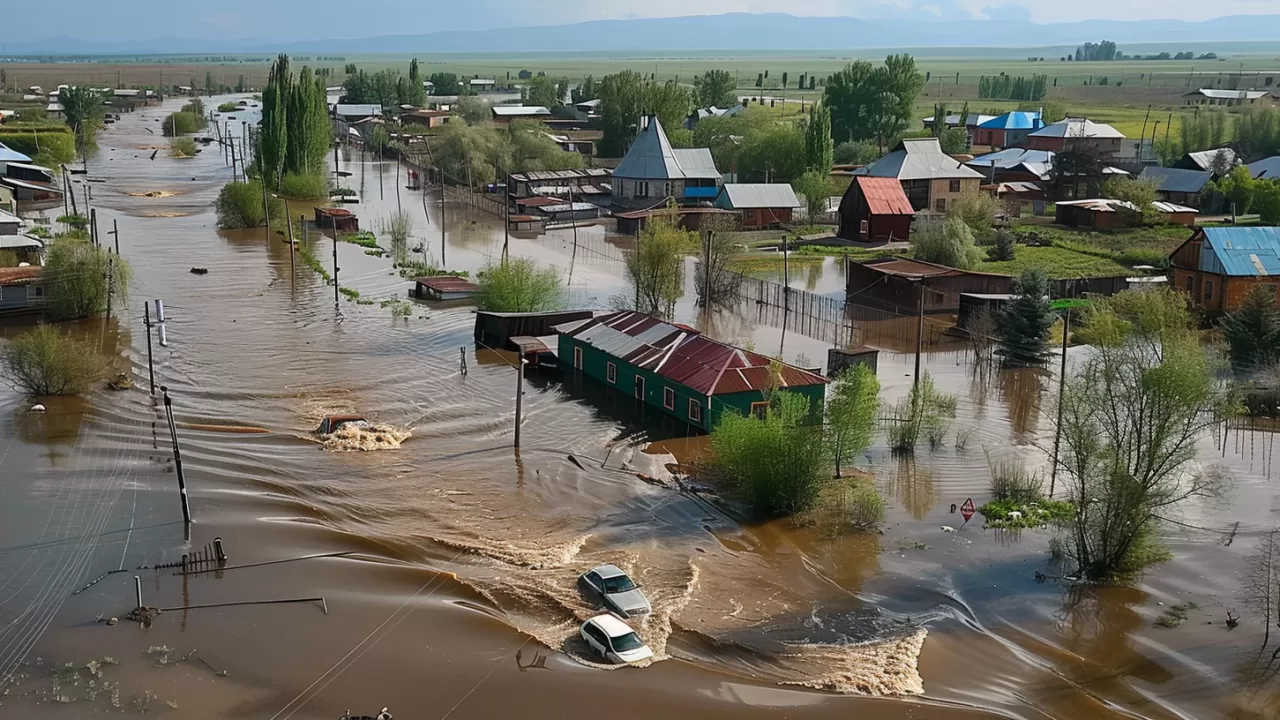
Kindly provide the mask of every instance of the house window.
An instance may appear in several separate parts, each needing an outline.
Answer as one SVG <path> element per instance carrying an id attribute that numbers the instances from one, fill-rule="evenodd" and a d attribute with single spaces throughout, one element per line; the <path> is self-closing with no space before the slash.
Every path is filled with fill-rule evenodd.
<path id="1" fill-rule="evenodd" d="M 954 193 L 959 193 L 961 190 L 961 181 L 957 179 L 953 179 L 949 181 L 949 192 Z"/>
<path id="2" fill-rule="evenodd" d="M 938 198 L 935 202 L 935 208 L 936 212 L 943 213 L 946 209 L 946 201 L 942 198 Z"/>
<path id="3" fill-rule="evenodd" d="M 638 374 L 634 376 L 633 390 L 635 398 L 643 400 L 645 396 L 645 381 L 643 377 Z"/>
<path id="4" fill-rule="evenodd" d="M 581 347 L 575 347 L 574 349 L 573 358 L 574 368 L 578 370 L 583 370 L 583 351 Z"/>
<path id="5" fill-rule="evenodd" d="M 43 287 L 41 286 L 37 286 L 33 288 L 35 297 L 44 297 Z"/>
<path id="6" fill-rule="evenodd" d="M 696 400 L 690 399 L 688 407 L 688 416 L 691 421 L 696 422 L 701 422 L 701 411 L 702 409 L 700 403 Z"/>
<path id="7" fill-rule="evenodd" d="M 1188 293 L 1194 293 L 1194 275 L 1187 275 L 1185 282 L 1185 288 Z"/>
<path id="8" fill-rule="evenodd" d="M 860 221 L 860 234 L 865 237 L 869 235 L 869 221 L 864 219 Z"/>
<path id="9" fill-rule="evenodd" d="M 763 419 L 766 417 L 769 406 L 769 402 L 765 401 L 760 402 L 753 402 L 750 407 L 750 414 L 757 419 Z"/>
<path id="10" fill-rule="evenodd" d="M 611 362 L 607 364 L 606 372 L 607 376 L 607 381 L 610 383 L 616 383 L 616 371 L 617 369 L 614 363 Z"/>
<path id="11" fill-rule="evenodd" d="M 1213 297 L 1213 281 L 1208 279 L 1204 280 L 1204 300 L 1211 300 Z"/>
<path id="12" fill-rule="evenodd" d="M 675 393 L 671 388 L 667 387 L 663 389 L 663 405 L 665 409 L 673 411 L 675 403 Z"/>
<path id="13" fill-rule="evenodd" d="M 636 197 L 640 197 L 645 198 L 649 197 L 649 183 L 646 181 L 636 181 Z"/>

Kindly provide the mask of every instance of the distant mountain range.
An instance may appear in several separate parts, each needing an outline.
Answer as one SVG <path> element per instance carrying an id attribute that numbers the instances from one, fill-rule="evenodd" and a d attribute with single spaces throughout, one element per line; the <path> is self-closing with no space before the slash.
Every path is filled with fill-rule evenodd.
<path id="1" fill-rule="evenodd" d="M 898 48 L 925 49 L 935 55 L 964 48 L 1045 48 L 1108 40 L 1123 44 L 1167 45 L 1170 50 L 1193 44 L 1260 42 L 1259 50 L 1280 48 L 1280 15 L 1232 16 L 1197 22 L 1168 19 L 1135 21 L 1090 20 L 1070 23 L 1038 24 L 1022 20 L 987 20 L 931 21 L 892 19 L 865 20 L 851 17 L 796 17 L 788 14 L 732 14 L 646 19 L 604 20 L 562 25 L 445 31 L 426 34 L 272 43 L 256 39 L 206 40 L 165 37 L 144 41 L 117 42 L 60 37 L 28 42 L 4 42 L 0 55 L 88 55 L 298 53 L 376 54 L 582 52 L 634 56 L 637 52 L 710 51 L 852 50 Z"/>

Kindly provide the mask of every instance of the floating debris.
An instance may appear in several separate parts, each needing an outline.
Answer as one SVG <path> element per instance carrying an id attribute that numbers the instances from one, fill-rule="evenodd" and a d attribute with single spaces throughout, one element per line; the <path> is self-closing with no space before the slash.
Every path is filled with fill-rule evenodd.
<path id="1" fill-rule="evenodd" d="M 398 449 L 404 441 L 413 435 L 410 430 L 390 425 L 369 423 L 363 420 L 343 423 L 336 431 L 326 436 L 323 441 L 323 449 L 330 451 L 368 451 Z"/>

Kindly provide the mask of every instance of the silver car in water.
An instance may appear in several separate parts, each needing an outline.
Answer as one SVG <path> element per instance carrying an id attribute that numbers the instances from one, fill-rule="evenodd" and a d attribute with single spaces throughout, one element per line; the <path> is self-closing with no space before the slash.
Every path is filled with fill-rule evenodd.
<path id="1" fill-rule="evenodd" d="M 624 617 L 633 617 L 650 613 L 651 609 L 650 602 L 639 587 L 623 570 L 613 565 L 602 565 L 583 574 L 580 579 L 589 591 L 600 597 L 606 607 Z"/>

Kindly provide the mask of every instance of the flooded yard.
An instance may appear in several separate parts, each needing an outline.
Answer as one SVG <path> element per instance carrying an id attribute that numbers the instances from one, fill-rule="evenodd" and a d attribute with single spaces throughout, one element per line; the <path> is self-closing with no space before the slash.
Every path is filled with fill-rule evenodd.
<path id="1" fill-rule="evenodd" d="M 784 521 L 745 525 L 701 498 L 639 480 L 702 442 L 688 427 L 586 379 L 529 374 L 520 449 L 513 451 L 515 373 L 500 355 L 474 347 L 470 307 L 417 305 L 409 319 L 395 318 L 377 301 L 405 297 L 410 283 L 358 245 L 338 242 L 339 282 L 374 303 L 334 302 L 334 290 L 264 229 L 218 231 L 210 203 L 232 174 L 215 144 L 189 161 L 149 154 L 170 103 L 131 114 L 101 133 L 89 172 L 100 225 L 118 222 L 121 253 L 132 263 L 131 304 L 113 321 L 80 327 L 135 377 L 134 389 L 51 403 L 43 415 L 5 387 L 0 394 L 0 679 L 0 715 L 83 719 L 114 708 L 178 718 L 332 718 L 389 707 L 398 718 L 578 717 L 601 702 L 616 717 L 1122 718 L 1276 717 L 1261 618 L 1247 611 L 1240 592 L 1250 550 L 1276 525 L 1270 433 L 1239 430 L 1201 441 L 1201 461 L 1228 469 L 1235 489 L 1221 505 L 1189 504 L 1164 529 L 1175 558 L 1128 587 L 1068 586 L 1050 578 L 1050 532 L 983 530 L 980 515 L 965 525 L 953 506 L 990 497 L 988 458 L 1023 457 L 1040 466 L 1052 442 L 1053 374 L 1028 371 L 975 372 L 966 345 L 933 333 L 922 364 L 942 389 L 958 396 L 957 416 L 943 445 L 904 461 L 878 442 L 862 461 L 891 506 L 883 533 L 832 535 Z M 503 251 L 502 223 L 463 202 L 447 204 L 442 238 L 439 196 L 404 190 L 405 171 L 354 152 L 338 166 L 363 201 L 350 207 L 369 230 L 400 207 L 416 217 L 410 245 L 473 274 Z M 638 628 L 656 655 L 649 667 L 602 673 L 576 632 L 596 606 L 578 589 L 577 576 L 602 562 L 617 564 L 639 581 L 655 607 Z M 612 296 L 628 292 L 622 262 L 635 241 L 594 226 L 509 237 L 510 252 L 563 270 L 574 307 L 608 308 Z M 744 305 L 708 316 L 695 309 L 691 271 L 675 318 L 721 339 L 808 366 L 824 365 L 830 343 L 799 333 L 801 319 Z M 912 385 L 915 319 L 880 315 L 861 324 L 857 341 L 878 346 L 882 399 L 895 403 Z M 165 300 L 168 347 L 154 346 L 156 379 L 172 397 L 195 522 L 185 536 L 164 410 L 148 395 L 144 300 Z M 322 416 L 352 412 L 407 433 L 383 450 L 332 453 L 310 435 Z M 838 298 L 845 284 L 837 259 L 792 268 L 791 286 Z M 227 544 L 227 568 L 185 575 L 171 565 L 219 537 Z M 149 627 L 123 619 L 135 604 L 135 574 L 146 605 L 166 609 Z M 332 270 L 332 240 L 310 229 L 315 255 Z M 1156 618 L 1175 604 L 1188 608 L 1180 627 L 1158 627 Z M 325 603 L 191 607 L 315 597 Z M 311 214 L 311 205 L 291 202 L 291 215 Z M 1234 630 L 1225 625 L 1228 610 L 1244 617 Z"/>

